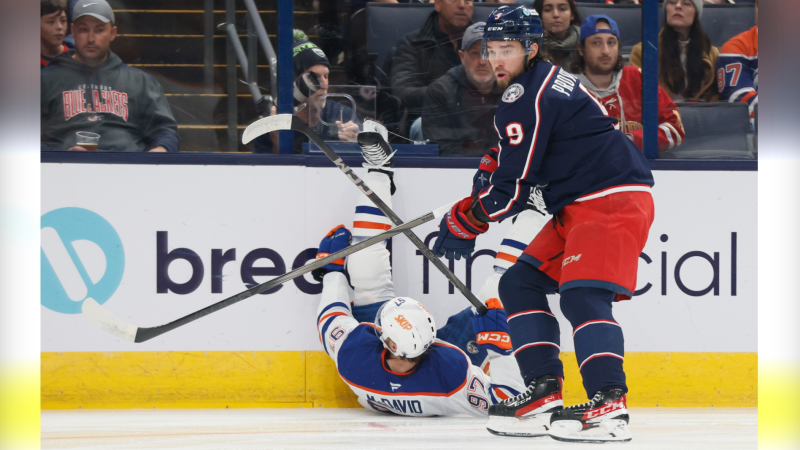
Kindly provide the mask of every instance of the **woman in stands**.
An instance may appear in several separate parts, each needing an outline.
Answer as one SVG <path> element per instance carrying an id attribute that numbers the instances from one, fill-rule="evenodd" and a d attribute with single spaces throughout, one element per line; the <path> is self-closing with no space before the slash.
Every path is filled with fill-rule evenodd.
<path id="1" fill-rule="evenodd" d="M 715 101 L 720 97 L 714 75 L 719 53 L 718 49 L 712 45 L 709 36 L 703 31 L 700 21 L 703 10 L 703 0 L 668 0 L 664 2 L 665 22 L 659 35 L 659 84 L 675 102 L 688 101 Z M 630 64 L 642 68 L 642 44 L 638 43 L 633 49 L 630 58 Z"/>
<path id="2" fill-rule="evenodd" d="M 581 18 L 574 0 L 534 0 L 533 7 L 539 15 L 545 32 L 543 38 L 543 46 L 552 63 L 561 67 L 568 71 L 576 54 L 579 41 Z"/>

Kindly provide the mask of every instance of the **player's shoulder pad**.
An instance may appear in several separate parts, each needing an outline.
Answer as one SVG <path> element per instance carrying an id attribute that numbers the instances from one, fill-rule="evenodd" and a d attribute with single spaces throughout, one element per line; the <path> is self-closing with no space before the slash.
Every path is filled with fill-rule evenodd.
<path id="1" fill-rule="evenodd" d="M 446 375 L 448 379 L 459 380 L 459 377 L 464 377 L 471 363 L 466 354 L 459 348 L 445 341 L 437 340 L 433 343 L 434 349 L 426 358 L 425 362 L 431 366 L 431 369 Z"/>
<path id="2" fill-rule="evenodd" d="M 366 362 L 364 360 L 366 355 L 370 355 L 382 351 L 383 346 L 374 331 L 374 325 L 370 323 L 361 323 L 348 333 L 348 337 L 341 345 L 339 352 L 339 359 L 340 363 L 345 359 L 350 357 L 357 367 Z"/>
<path id="3" fill-rule="evenodd" d="M 570 98 L 577 89 L 580 82 L 576 77 L 562 68 L 556 66 L 554 71 L 547 75 L 548 76 L 546 92 L 549 97 L 562 98 Z"/>

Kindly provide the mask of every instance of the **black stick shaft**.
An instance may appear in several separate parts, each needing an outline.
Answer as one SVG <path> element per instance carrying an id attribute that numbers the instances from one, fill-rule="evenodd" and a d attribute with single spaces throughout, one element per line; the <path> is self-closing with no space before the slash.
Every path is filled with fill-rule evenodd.
<path id="1" fill-rule="evenodd" d="M 139 343 L 146 341 L 172 330 L 192 322 L 227 307 L 319 268 L 330 263 L 422 224 L 437 218 L 435 212 L 430 212 L 418 218 L 356 244 L 332 254 L 324 258 L 318 259 L 304 266 L 211 305 L 164 325 L 154 327 L 137 329 L 134 342 Z"/>
<path id="2" fill-rule="evenodd" d="M 296 116 L 292 116 L 292 129 L 303 133 L 318 146 L 335 165 L 396 225 L 404 223 L 364 182 L 355 175 L 350 167 L 346 165 L 330 146 L 322 140 L 320 136 L 315 132 L 304 122 Z M 423 242 L 413 231 L 408 230 L 403 233 L 421 252 L 467 299 L 481 314 L 485 314 L 487 310 L 484 304 L 475 296 Z"/>

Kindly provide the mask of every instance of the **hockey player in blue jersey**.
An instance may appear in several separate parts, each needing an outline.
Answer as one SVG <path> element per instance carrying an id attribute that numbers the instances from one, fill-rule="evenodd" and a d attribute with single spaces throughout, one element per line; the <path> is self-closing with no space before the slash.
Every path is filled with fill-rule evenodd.
<path id="1" fill-rule="evenodd" d="M 512 345 L 527 389 L 523 394 L 490 407 L 488 429 L 495 434 L 538 436 L 546 434 L 560 440 L 584 442 L 595 441 L 629 441 L 626 378 L 623 370 L 624 348 L 622 329 L 612 315 L 613 302 L 630 298 L 635 290 L 639 255 L 644 246 L 655 214 L 650 190 L 654 183 L 647 161 L 640 150 L 618 130 L 618 124 L 572 75 L 546 61 L 539 54 L 541 23 L 537 14 L 523 6 L 504 6 L 495 10 L 486 22 L 483 44 L 484 58 L 490 61 L 499 85 L 506 88 L 494 119 L 499 138 L 497 165 L 487 187 L 457 203 L 443 219 L 433 251 L 440 256 L 468 256 L 474 249 L 475 237 L 489 229 L 489 224 L 514 216 L 524 207 L 526 190 L 535 187 L 540 205 L 553 215 L 552 226 L 544 226 L 500 281 L 499 296 L 507 312 Z M 564 408 L 562 398 L 563 367 L 560 358 L 559 328 L 545 295 L 559 293 L 561 310 L 572 325 L 575 350 L 589 402 Z"/>
<path id="2" fill-rule="evenodd" d="M 497 285 L 502 273 L 522 252 L 520 241 L 530 240 L 546 221 L 541 213 L 529 209 L 519 217 L 502 244 L 496 264 L 496 273 L 488 279 L 478 295 L 490 310 L 483 316 L 475 314 L 468 308 L 450 318 L 444 327 L 438 328 L 434 319 L 425 307 L 411 298 L 397 296 L 394 289 L 388 251 L 384 245 L 376 245 L 350 255 L 345 262 L 340 260 L 312 273 L 323 285 L 317 320 L 319 337 L 325 350 L 336 364 L 339 375 L 358 396 L 358 400 L 366 409 L 412 416 L 466 414 L 485 417 L 490 405 L 519 394 L 524 388 L 517 364 L 511 353 L 505 313 L 497 297 Z M 364 178 L 367 184 L 391 208 L 391 194 L 394 190 L 390 148 L 386 142 L 385 129 L 380 124 L 368 123 L 364 129 L 377 130 L 360 132 L 358 140 L 364 150 L 368 171 Z M 318 256 L 323 257 L 349 245 L 375 235 L 391 227 L 391 222 L 360 193 L 351 233 L 342 225 L 335 227 L 320 243 Z M 487 360 L 469 352 L 464 335 L 488 355 Z M 494 167 L 488 162 L 482 167 L 483 173 L 490 174 Z"/>

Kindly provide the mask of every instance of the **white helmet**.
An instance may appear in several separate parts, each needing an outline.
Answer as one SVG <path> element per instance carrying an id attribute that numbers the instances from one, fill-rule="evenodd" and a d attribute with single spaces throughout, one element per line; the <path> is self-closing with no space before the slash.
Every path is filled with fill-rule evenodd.
<path id="1" fill-rule="evenodd" d="M 413 358 L 422 355 L 432 344 L 436 337 L 436 328 L 434 319 L 427 309 L 419 302 L 410 298 L 396 297 L 383 304 L 376 314 L 375 323 L 375 332 L 385 347 L 396 356 L 409 358 Z M 386 343 L 387 338 L 392 340 L 398 346 L 393 353 Z"/>

